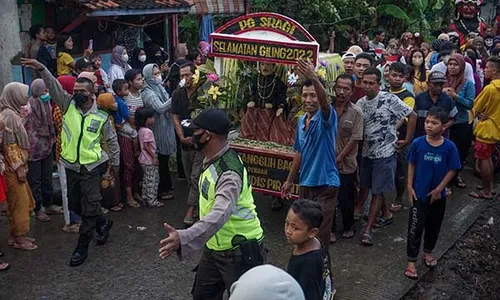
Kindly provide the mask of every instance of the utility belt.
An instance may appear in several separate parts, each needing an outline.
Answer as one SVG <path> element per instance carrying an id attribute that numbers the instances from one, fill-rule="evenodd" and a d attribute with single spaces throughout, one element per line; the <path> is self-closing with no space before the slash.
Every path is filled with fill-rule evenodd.
<path id="1" fill-rule="evenodd" d="M 242 235 L 235 235 L 232 240 L 233 249 L 219 251 L 208 249 L 205 245 L 205 250 L 216 256 L 223 258 L 233 258 L 235 262 L 241 262 L 245 266 L 253 267 L 263 264 L 265 260 L 267 255 L 267 251 L 263 246 L 264 234 L 261 238 L 248 240 Z"/>

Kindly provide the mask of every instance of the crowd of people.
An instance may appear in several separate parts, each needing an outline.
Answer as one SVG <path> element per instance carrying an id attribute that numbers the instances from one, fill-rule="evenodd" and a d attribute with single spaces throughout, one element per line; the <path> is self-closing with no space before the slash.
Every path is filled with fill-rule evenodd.
<path id="1" fill-rule="evenodd" d="M 75 61 L 70 53 L 73 46 L 72 36 L 56 33 L 53 28 L 36 25 L 29 30 L 33 40 L 23 65 L 31 70 L 34 79 L 30 86 L 15 82 L 6 85 L 0 98 L 3 161 L 0 167 L 0 200 L 8 200 L 9 246 L 31 252 L 39 247 L 34 238 L 28 237 L 31 212 L 39 222 L 51 222 L 49 214 L 64 214 L 64 231 L 80 235 L 70 261 L 70 266 L 78 266 L 87 259 L 89 242 L 95 238 L 100 246 L 106 244 L 113 221 L 104 215 L 109 211 L 120 212 L 125 207 L 164 207 L 163 201 L 173 199 L 169 160 L 176 155 L 180 179 L 185 177 L 189 191 L 184 222 L 189 228 L 179 231 L 165 223 L 168 237 L 161 241 L 160 255 L 163 259 L 177 252 L 183 260 L 196 250 L 204 249 L 193 291 L 194 299 L 220 298 L 224 290 L 232 291 L 231 299 L 245 299 L 238 290 L 252 274 L 242 274 L 265 261 L 264 234 L 256 212 L 247 172 L 236 152 L 230 149 L 227 138 L 231 125 L 227 116 L 219 110 L 204 108 L 197 99 L 198 85 L 192 80 L 197 67 L 205 62 L 210 46 L 202 41 L 195 50 L 189 50 L 186 44 L 178 44 L 173 60 L 155 43 L 146 49 L 136 48 L 130 58 L 124 46 L 116 45 L 111 55 L 111 67 L 106 72 L 102 67 L 102 57 L 89 47 L 81 58 Z M 360 237 L 363 245 L 369 246 L 374 244 L 373 228 L 382 228 L 393 224 L 393 214 L 403 211 L 407 192 L 409 205 L 407 263 L 403 274 L 412 279 L 418 278 L 416 264 L 424 234 L 424 262 L 429 268 L 438 265 L 432 253 L 437 241 L 451 185 L 464 189 L 468 185 L 460 175 L 473 143 L 476 170 L 483 181 L 468 195 L 481 199 L 492 199 L 494 168 L 491 157 L 500 138 L 500 38 L 487 45 L 481 36 L 472 36 L 462 45 L 447 31 L 428 44 L 419 33 L 404 32 L 399 40 L 391 39 L 386 47 L 384 30 L 375 29 L 371 40 L 364 36 L 341 55 L 346 73 L 336 77 L 333 94 L 330 98 L 311 61 L 298 60 L 295 70 L 304 78 L 301 94 L 305 114 L 298 120 L 293 148 L 295 152 L 292 168 L 282 187 L 282 198 L 291 198 L 291 186 L 298 176 L 300 199 L 292 203 L 284 224 L 285 237 L 294 247 L 287 271 L 302 289 L 296 299 L 331 299 L 335 293 L 330 268 L 329 245 L 337 241 L 336 215 L 337 203 L 342 217 L 342 238 L 354 238 L 354 223 L 365 218 L 366 222 Z M 52 179 L 55 168 L 61 184 L 63 208 L 54 205 Z M 10 264 L 1 262 L 0 271 L 8 269 Z M 134 178 L 142 178 L 140 185 Z"/>

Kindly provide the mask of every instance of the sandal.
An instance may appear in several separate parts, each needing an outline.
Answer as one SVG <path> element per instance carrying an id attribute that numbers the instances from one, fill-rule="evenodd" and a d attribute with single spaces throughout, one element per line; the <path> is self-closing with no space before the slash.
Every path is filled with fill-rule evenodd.
<path id="1" fill-rule="evenodd" d="M 110 211 L 115 212 L 119 212 L 123 210 L 123 207 L 122 207 L 118 205 L 112 207 L 111 206 Z"/>
<path id="2" fill-rule="evenodd" d="M 353 219 L 354 217 L 354 221 L 359 221 L 361 219 L 362 215 L 356 214 L 354 214 Z"/>
<path id="3" fill-rule="evenodd" d="M 485 188 L 481 185 L 477 185 L 476 188 L 476 190 L 481 191 Z M 492 195 L 496 195 L 497 193 L 496 191 L 492 191 Z"/>
<path id="4" fill-rule="evenodd" d="M 343 238 L 348 239 L 353 238 L 355 234 L 353 230 L 347 230 L 349 231 L 344 231 L 343 235 L 342 236 Z"/>
<path id="5" fill-rule="evenodd" d="M 5 262 L 0 261 L 0 272 L 8 270 L 10 268 L 10 264 L 9 264 Z"/>
<path id="6" fill-rule="evenodd" d="M 8 239 L 8 246 L 12 246 L 16 243 L 15 242 L 14 238 L 10 237 Z M 24 239 L 28 242 L 32 243 L 36 242 L 36 239 L 29 237 L 24 237 Z"/>
<path id="7" fill-rule="evenodd" d="M 493 198 L 493 196 L 486 196 L 482 191 L 476 192 L 477 191 L 473 191 L 469 193 L 469 196 L 477 199 L 492 200 Z"/>
<path id="8" fill-rule="evenodd" d="M 152 208 L 160 208 L 165 206 L 165 203 L 160 202 L 158 201 L 154 201 L 156 202 L 149 203 L 148 202 L 147 207 Z"/>
<path id="9" fill-rule="evenodd" d="M 36 214 L 36 220 L 40 221 L 41 222 L 49 222 L 51 220 L 49 216 L 44 212 L 41 211 Z"/>
<path id="10" fill-rule="evenodd" d="M 408 278 L 413 280 L 417 280 L 418 278 L 418 276 L 416 268 L 414 269 L 407 267 L 404 272 L 404 275 Z"/>
<path id="11" fill-rule="evenodd" d="M 336 234 L 332 232 L 330 235 L 330 244 L 332 244 L 336 242 L 337 241 L 336 236 Z"/>
<path id="12" fill-rule="evenodd" d="M 26 251 L 33 251 L 38 249 L 38 246 L 35 244 L 28 242 L 29 243 L 18 244 L 20 243 L 15 243 L 11 246 L 15 249 Z"/>
<path id="13" fill-rule="evenodd" d="M 128 201 L 127 204 L 128 206 L 133 208 L 137 208 L 141 207 L 139 203 L 135 201 Z"/>
<path id="14" fill-rule="evenodd" d="M 458 188 L 464 188 L 466 187 L 466 183 L 465 182 L 461 177 L 457 177 L 455 184 Z"/>
<path id="15" fill-rule="evenodd" d="M 185 217 L 183 221 L 184 224 L 190 226 L 194 224 L 194 218 L 190 217 Z"/>
<path id="16" fill-rule="evenodd" d="M 362 238 L 361 243 L 366 246 L 372 246 L 373 244 L 373 237 L 372 235 L 368 233 L 364 233 Z"/>
<path id="17" fill-rule="evenodd" d="M 378 218 L 376 222 L 375 222 L 373 226 L 376 228 L 382 228 L 387 226 L 393 223 L 393 217 L 389 218 L 386 219 L 386 218 L 382 216 L 383 217 Z"/>
<path id="18" fill-rule="evenodd" d="M 390 208 L 389 206 L 389 211 L 394 212 L 400 212 L 403 208 L 403 204 L 391 204 Z"/>
<path id="19" fill-rule="evenodd" d="M 432 269 L 433 268 L 437 266 L 438 262 L 435 258 L 431 256 L 430 260 L 429 258 L 425 258 L 425 254 L 424 256 L 424 262 L 426 266 Z"/>

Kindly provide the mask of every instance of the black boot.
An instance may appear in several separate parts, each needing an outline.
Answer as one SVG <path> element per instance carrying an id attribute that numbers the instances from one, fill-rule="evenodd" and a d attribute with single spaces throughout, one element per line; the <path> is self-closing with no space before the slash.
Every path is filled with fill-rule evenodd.
<path id="1" fill-rule="evenodd" d="M 92 238 L 82 235 L 79 236 L 78 244 L 72 255 L 70 262 L 70 266 L 78 266 L 82 264 L 87 258 L 88 254 L 88 249 L 91 239 Z"/>
<path id="2" fill-rule="evenodd" d="M 96 226 L 96 236 L 95 236 L 97 243 L 97 245 L 104 245 L 107 241 L 109 237 L 109 232 L 113 224 L 112 220 L 107 218 L 101 217 L 97 223 Z"/>

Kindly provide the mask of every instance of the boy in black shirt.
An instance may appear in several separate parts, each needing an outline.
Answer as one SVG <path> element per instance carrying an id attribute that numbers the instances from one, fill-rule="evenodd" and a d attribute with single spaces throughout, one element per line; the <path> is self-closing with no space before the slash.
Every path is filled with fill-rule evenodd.
<path id="1" fill-rule="evenodd" d="M 332 281 L 329 265 L 329 259 L 320 241 L 316 236 L 318 235 L 320 226 L 323 221 L 323 215 L 321 207 L 318 203 L 305 199 L 295 201 L 288 212 L 285 224 L 285 234 L 288 242 L 295 245 L 289 262 L 287 271 L 300 285 L 304 292 L 306 300 L 333 299 L 335 292 Z"/>

